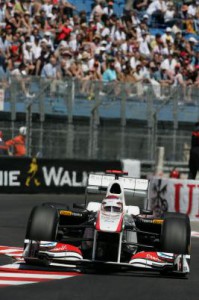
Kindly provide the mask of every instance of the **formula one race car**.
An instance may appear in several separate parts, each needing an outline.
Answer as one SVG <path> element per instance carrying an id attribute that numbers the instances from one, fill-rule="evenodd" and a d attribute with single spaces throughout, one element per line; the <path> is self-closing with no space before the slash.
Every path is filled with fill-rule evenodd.
<path id="1" fill-rule="evenodd" d="M 34 207 L 30 215 L 28 222 L 23 255 L 25 262 L 33 264 L 51 264 L 55 263 L 70 266 L 75 265 L 78 269 L 112 267 L 121 267 L 121 269 L 144 269 L 157 271 L 166 274 L 178 274 L 184 276 L 190 272 L 190 222 L 188 216 L 184 214 L 168 212 L 161 218 L 157 219 L 153 217 L 152 212 L 146 209 L 140 210 L 139 206 L 126 206 L 126 198 L 129 194 L 132 202 L 135 197 L 141 197 L 148 201 L 149 181 L 144 179 L 138 179 L 127 177 L 127 173 L 115 170 L 111 170 L 104 174 L 97 174 L 93 173 L 89 174 L 86 190 L 85 204 L 81 205 L 74 205 L 73 210 L 62 205 L 53 203 L 45 203 L 39 206 Z M 101 202 L 88 202 L 88 193 L 95 193 L 104 194 L 103 198 Z"/>

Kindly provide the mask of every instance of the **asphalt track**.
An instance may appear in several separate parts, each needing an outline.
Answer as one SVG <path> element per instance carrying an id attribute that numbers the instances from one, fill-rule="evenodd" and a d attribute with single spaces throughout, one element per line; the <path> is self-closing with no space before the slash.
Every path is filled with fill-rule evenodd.
<path id="1" fill-rule="evenodd" d="M 115 300 L 138 299 L 149 300 L 153 299 L 170 300 L 195 300 L 199 299 L 199 261 L 198 257 L 199 249 L 199 238 L 192 238 L 191 263 L 191 273 L 188 279 L 171 278 L 161 277 L 157 274 L 140 272 L 93 274 L 88 274 L 65 279 L 26 285 L 4 287 L 0 289 L 0 300 L 9 299 L 21 300 L 24 299 L 30 300 L 39 298 L 42 300 L 65 300 L 69 299 L 80 300 Z M 23 246 L 23 242 L 26 224 L 30 211 L 33 206 L 44 202 L 53 201 L 70 204 L 81 200 L 83 196 L 59 195 L 54 196 L 44 195 L 35 195 L 31 196 L 23 195 L 0 195 L 1 210 L 0 211 L 0 245 L 15 246 Z M 0 265 L 10 263 L 8 258 L 0 257 Z M 193 230 L 197 230 L 198 225 L 194 226 Z"/>

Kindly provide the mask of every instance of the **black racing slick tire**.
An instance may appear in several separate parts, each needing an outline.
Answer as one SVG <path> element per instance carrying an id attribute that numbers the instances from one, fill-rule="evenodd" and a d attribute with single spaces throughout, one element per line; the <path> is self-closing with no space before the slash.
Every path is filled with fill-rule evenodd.
<path id="1" fill-rule="evenodd" d="M 168 213 L 169 214 L 165 214 L 164 221 L 162 227 L 160 242 L 161 246 L 161 251 L 170 253 L 179 254 L 189 254 L 190 250 L 190 240 L 191 232 L 190 221 L 188 216 L 184 214 Z"/>
<path id="2" fill-rule="evenodd" d="M 56 239 L 57 231 L 59 223 L 59 215 L 57 210 L 55 207 L 49 206 L 45 205 L 47 206 L 38 206 L 34 207 L 30 215 L 27 227 L 26 238 L 27 239 L 38 241 L 55 241 Z"/>

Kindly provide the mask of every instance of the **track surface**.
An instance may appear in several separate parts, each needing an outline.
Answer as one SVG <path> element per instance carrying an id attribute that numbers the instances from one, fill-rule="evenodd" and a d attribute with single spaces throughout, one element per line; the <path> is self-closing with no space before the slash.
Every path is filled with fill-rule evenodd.
<path id="1" fill-rule="evenodd" d="M 6 287 L 0 289 L 0 300 L 11 299 L 19 300 L 24 299 L 32 300 L 41 297 L 46 300 L 60 300 L 65 299 L 91 300 L 105 299 L 110 300 L 125 299 L 143 299 L 172 300 L 176 299 L 183 300 L 195 300 L 199 298 L 199 288 L 198 290 L 199 281 L 198 277 L 199 271 L 199 262 L 198 258 L 199 248 L 199 238 L 192 238 L 191 274 L 189 279 L 167 278 L 163 278 L 156 274 L 148 274 L 141 272 L 102 274 L 90 274 L 59 280 L 34 284 Z M 30 196 L 24 195 L 0 195 L 1 210 L 0 211 L 0 245 L 15 246 L 23 247 L 23 242 L 26 224 L 30 211 L 33 206 L 44 202 L 53 201 L 70 204 L 83 198 L 81 195 L 75 196 L 55 195 L 57 196 L 37 195 Z M 1 257 L 0 265 L 10 263 L 9 259 Z M 193 231 L 198 229 L 196 224 L 192 229 Z"/>

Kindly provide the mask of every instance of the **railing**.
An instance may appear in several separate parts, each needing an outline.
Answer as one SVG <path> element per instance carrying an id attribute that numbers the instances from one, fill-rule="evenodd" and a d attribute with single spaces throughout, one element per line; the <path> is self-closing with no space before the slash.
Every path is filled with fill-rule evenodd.
<path id="1" fill-rule="evenodd" d="M 155 160 L 157 146 L 165 146 L 166 161 L 187 162 L 190 140 L 190 128 L 181 127 L 183 123 L 191 125 L 199 119 L 199 88 L 194 86 L 183 89 L 177 86 L 162 87 L 158 85 L 122 83 L 111 83 L 71 80 L 46 80 L 32 76 L 31 78 L 12 78 L 9 83 L 1 82 L 0 106 L 2 111 L 0 123 L 6 140 L 17 134 L 18 126 L 25 123 L 28 128 L 27 148 L 29 157 L 36 154 L 47 158 L 97 158 L 104 159 L 133 158 L 151 162 Z"/>

